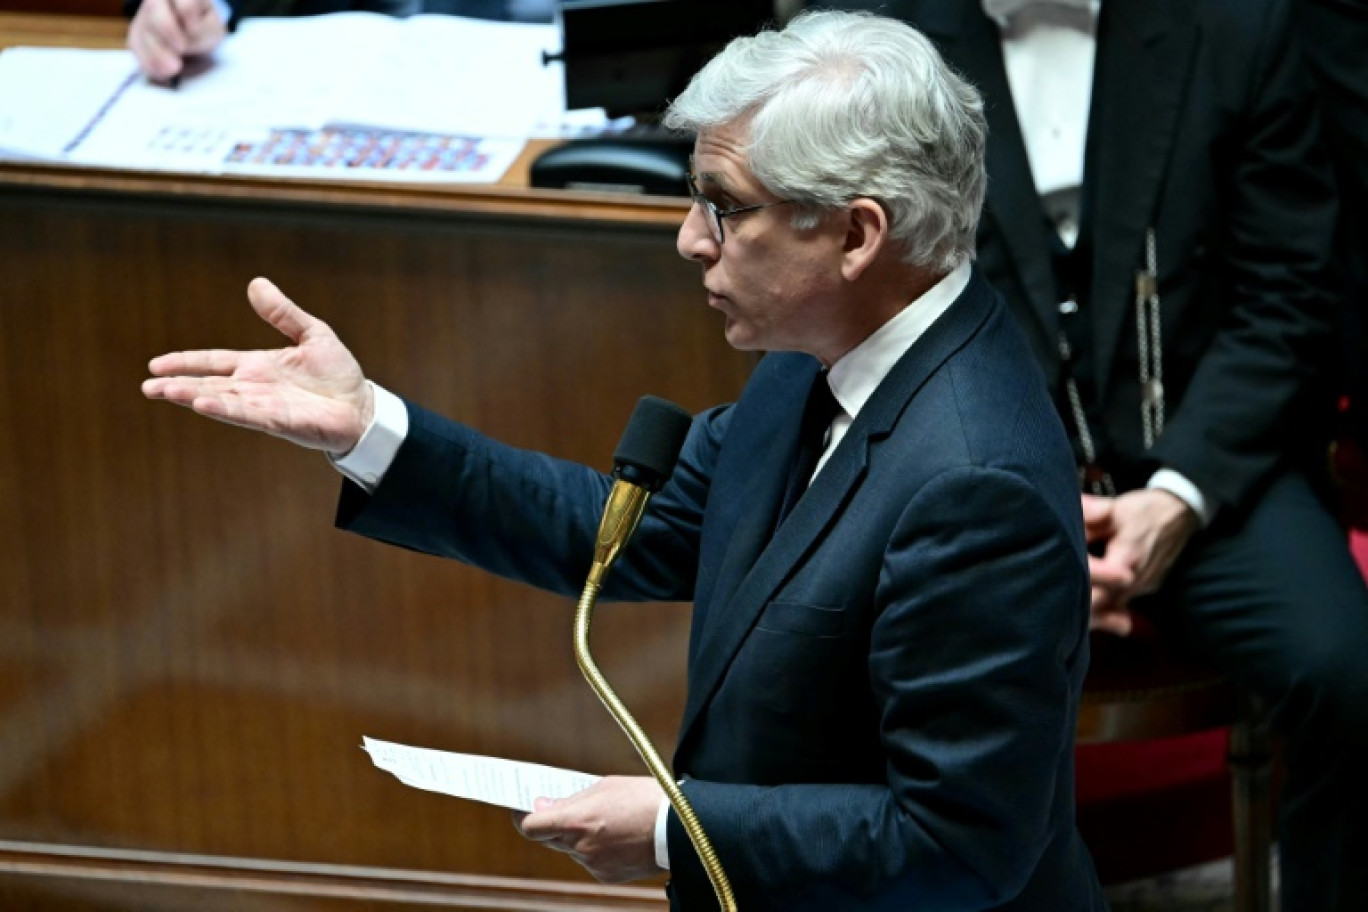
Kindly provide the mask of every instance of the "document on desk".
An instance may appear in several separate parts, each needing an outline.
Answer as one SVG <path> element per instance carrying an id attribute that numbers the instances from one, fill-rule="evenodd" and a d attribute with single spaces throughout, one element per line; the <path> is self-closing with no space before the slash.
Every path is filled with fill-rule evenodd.
<path id="1" fill-rule="evenodd" d="M 554 25 L 496 22 L 432 14 L 401 19 L 355 11 L 321 16 L 248 19 L 209 58 L 190 67 L 175 90 L 155 85 L 139 74 L 131 52 L 12 47 L 0 54 L 0 156 L 109 167 L 265 176 L 435 182 L 494 182 L 500 178 L 531 136 L 559 135 L 569 124 L 590 128 L 607 122 L 602 112 L 566 112 L 561 63 L 544 64 L 543 56 L 560 48 L 560 30 Z"/>
<path id="2" fill-rule="evenodd" d="M 563 798 L 589 787 L 600 778 L 585 773 L 512 760 L 413 747 L 365 737 L 362 746 L 377 767 L 393 774 L 404 784 L 417 788 L 523 811 L 531 811 L 536 797 Z"/>
<path id="3" fill-rule="evenodd" d="M 102 110 L 136 71 L 131 54 L 123 51 L 110 52 L 73 49 L 15 47 L 0 53 L 0 152 L 10 159 L 31 160 L 60 160 L 89 123 L 97 119 Z"/>

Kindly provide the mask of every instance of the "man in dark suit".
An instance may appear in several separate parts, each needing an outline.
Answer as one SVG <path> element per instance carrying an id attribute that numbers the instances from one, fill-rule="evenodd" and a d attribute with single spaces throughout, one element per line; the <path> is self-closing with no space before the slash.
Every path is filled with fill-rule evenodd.
<path id="1" fill-rule="evenodd" d="M 1058 0 L 897 0 L 876 5 L 926 31 L 952 65 L 983 91 L 989 121 L 989 192 L 978 239 L 979 267 L 1010 303 L 1044 367 L 1076 446 L 1092 555 L 1094 626 L 1125 635 L 1139 612 L 1172 626 L 1244 688 L 1265 700 L 1288 744 L 1279 836 L 1284 907 L 1295 910 L 1365 909 L 1368 827 L 1368 598 L 1335 519 L 1314 490 L 1315 471 L 1324 461 L 1329 398 L 1324 384 L 1336 301 L 1326 280 L 1336 208 L 1313 98 L 1293 36 L 1287 0 Z"/>
<path id="2" fill-rule="evenodd" d="M 673 769 L 727 871 L 741 910 L 1102 910 L 1095 872 L 1073 824 L 1072 739 L 1087 650 L 1088 570 L 1069 445 L 1028 346 L 999 297 L 970 266 L 982 194 L 985 127 L 979 98 L 911 27 L 876 17 L 831 13 L 799 17 L 784 30 L 732 42 L 670 107 L 669 124 L 695 132 L 693 205 L 678 235 L 680 254 L 700 264 L 708 304 L 721 313 L 731 345 L 767 353 L 738 401 L 696 416 L 674 475 L 658 494 L 603 590 L 608 599 L 693 599 L 687 701 Z M 330 331 L 261 279 L 248 290 L 255 309 L 296 343 L 276 353 L 179 352 L 154 359 L 144 393 L 328 452 L 347 475 L 338 523 L 378 539 L 458 559 L 571 596 L 582 587 L 610 478 L 587 467 L 508 447 L 374 387 Z M 715 909 L 712 887 L 679 821 L 651 777 L 609 777 L 572 798 L 542 803 L 519 823 L 524 835 L 570 853 L 599 879 L 621 882 L 669 869 L 673 909 Z M 817 466 L 798 468 L 803 437 L 813 443 Z"/>

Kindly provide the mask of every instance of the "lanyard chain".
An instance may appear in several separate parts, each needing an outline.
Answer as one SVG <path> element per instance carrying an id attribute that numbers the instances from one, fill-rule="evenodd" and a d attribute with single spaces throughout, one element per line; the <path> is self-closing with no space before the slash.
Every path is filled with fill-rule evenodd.
<path id="1" fill-rule="evenodd" d="M 1162 366 L 1160 303 L 1157 287 L 1157 261 L 1155 230 L 1149 228 L 1146 237 L 1146 259 L 1145 270 L 1136 272 L 1136 307 L 1143 442 L 1146 450 L 1150 449 L 1164 430 L 1165 405 Z"/>
<path id="2" fill-rule="evenodd" d="M 1058 336 L 1058 346 L 1066 391 L 1075 427 L 1077 431 L 1084 464 L 1079 467 L 1080 486 L 1092 494 L 1114 496 L 1116 492 L 1111 475 L 1098 465 L 1096 448 L 1087 419 L 1076 380 L 1073 373 L 1072 352 L 1066 332 L 1061 326 Z M 1078 312 L 1077 300 L 1071 297 L 1058 305 L 1061 321 L 1069 319 Z"/>
<path id="3" fill-rule="evenodd" d="M 1135 279 L 1142 431 L 1144 448 L 1148 451 L 1164 430 L 1165 406 L 1162 366 L 1161 313 L 1157 284 L 1157 247 L 1154 229 L 1149 227 L 1146 234 L 1146 256 L 1144 269 L 1137 271 Z M 1062 325 L 1058 335 L 1058 346 L 1066 393 L 1084 461 L 1079 470 L 1081 486 L 1090 493 L 1108 496 L 1117 494 L 1111 474 L 1098 464 L 1096 447 L 1073 370 L 1073 353 Z M 1057 305 L 1062 323 L 1078 312 L 1077 300 L 1071 297 Z"/>

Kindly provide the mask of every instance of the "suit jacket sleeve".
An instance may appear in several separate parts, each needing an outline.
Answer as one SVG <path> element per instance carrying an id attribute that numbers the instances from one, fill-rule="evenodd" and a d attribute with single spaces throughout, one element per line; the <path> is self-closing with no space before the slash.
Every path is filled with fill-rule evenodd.
<path id="1" fill-rule="evenodd" d="M 599 522 L 612 478 L 583 465 L 502 444 L 469 428 L 408 403 L 411 430 L 379 488 L 371 495 L 345 481 L 336 520 L 341 528 L 418 551 L 456 559 L 497 574 L 569 596 L 579 595 L 591 562 Z M 698 562 L 698 534 L 711 464 L 728 415 L 723 407 L 700 416 L 694 423 L 671 479 L 651 500 L 640 526 L 608 576 L 601 597 L 622 600 L 687 600 L 692 597 Z"/>
<path id="2" fill-rule="evenodd" d="M 1213 140 L 1205 154 L 1222 196 L 1216 200 L 1223 233 L 1211 239 L 1214 279 L 1226 304 L 1217 328 L 1151 455 L 1178 470 L 1223 504 L 1240 506 L 1289 454 L 1289 439 L 1297 425 L 1322 431 L 1306 419 L 1312 396 L 1323 379 L 1334 309 L 1327 273 L 1336 217 L 1336 203 L 1313 97 L 1297 44 L 1293 40 L 1286 3 L 1274 3 L 1259 29 L 1253 64 L 1243 76 L 1243 108 L 1228 113 L 1233 123 L 1213 125 Z M 1167 344 L 1180 351 L 1185 342 L 1181 326 Z M 1198 300 L 1193 305 L 1199 310 L 1211 304 Z M 1160 295 L 1165 291 L 1161 261 Z M 1212 76 L 1199 69 L 1196 79 Z M 1182 205 L 1170 195 L 1167 205 Z"/>
<path id="3" fill-rule="evenodd" d="M 977 467 L 949 470 L 927 483 L 905 508 L 882 562 L 868 663 L 886 760 L 884 784 L 737 784 L 686 779 L 683 785 L 740 898 L 760 899 L 759 908 L 822 909 L 881 908 L 952 910 L 994 908 L 1017 894 L 1035 868 L 1052 831 L 1073 823 L 1057 820 L 1056 775 L 1071 763 L 1074 673 L 1084 664 L 1072 649 L 1085 649 L 1086 575 L 1076 535 L 1034 486 L 1007 470 Z M 668 827 L 672 886 L 687 909 L 706 908 L 712 889 L 682 826 L 672 813 Z"/>

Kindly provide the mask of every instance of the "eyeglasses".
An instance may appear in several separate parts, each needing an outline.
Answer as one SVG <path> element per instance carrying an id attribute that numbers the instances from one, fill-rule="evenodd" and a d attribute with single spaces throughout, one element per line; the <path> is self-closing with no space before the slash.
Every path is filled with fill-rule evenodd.
<path id="1" fill-rule="evenodd" d="M 725 238 L 723 224 L 725 218 L 756 211 L 792 202 L 788 199 L 764 203 L 721 209 L 698 189 L 695 176 L 692 172 L 687 172 L 686 177 L 689 193 L 694 202 L 701 207 L 712 237 L 720 247 L 723 243 Z"/>

